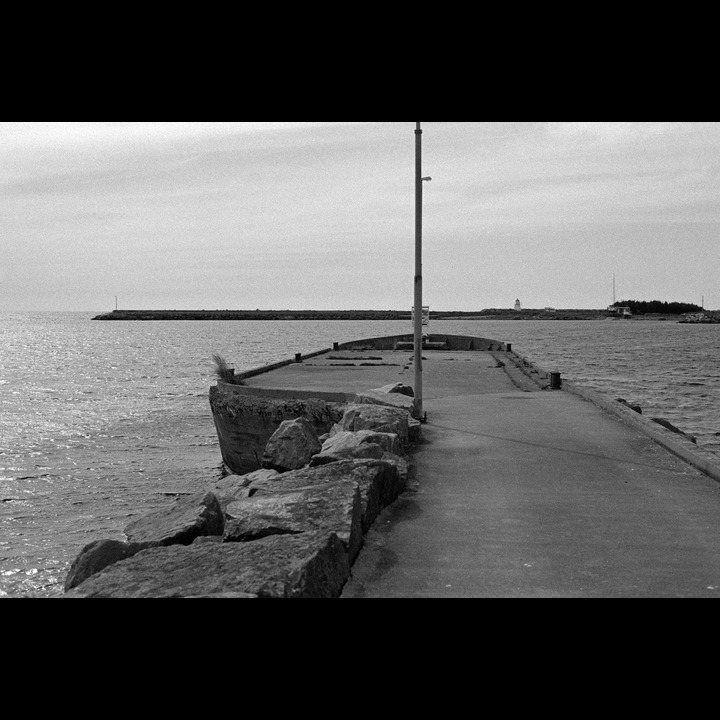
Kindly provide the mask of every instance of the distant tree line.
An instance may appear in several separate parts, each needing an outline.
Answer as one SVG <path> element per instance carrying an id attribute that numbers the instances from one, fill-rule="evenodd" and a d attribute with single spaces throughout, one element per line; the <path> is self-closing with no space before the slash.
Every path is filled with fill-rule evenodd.
<path id="1" fill-rule="evenodd" d="M 650 314 L 659 314 L 678 315 L 702 311 L 702 307 L 695 304 L 674 302 L 650 301 L 623 300 L 615 303 L 616 307 L 629 307 L 631 311 L 634 315 Z"/>

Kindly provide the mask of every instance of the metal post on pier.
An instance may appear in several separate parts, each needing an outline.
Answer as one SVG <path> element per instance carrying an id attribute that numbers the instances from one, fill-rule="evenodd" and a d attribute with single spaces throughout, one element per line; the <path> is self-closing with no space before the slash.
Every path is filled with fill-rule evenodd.
<path id="1" fill-rule="evenodd" d="M 414 310 L 414 335 L 415 409 L 418 419 L 422 419 L 424 415 L 423 408 L 422 359 L 422 317 L 423 295 L 422 260 L 422 211 L 423 197 L 422 174 L 422 134 L 421 123 L 417 121 L 415 130 L 416 140 L 416 217 L 415 250 Z"/>
<path id="2" fill-rule="evenodd" d="M 423 342 L 423 287 L 422 264 L 423 220 L 423 182 L 430 181 L 430 177 L 422 177 L 422 123 L 417 121 L 415 130 L 416 142 L 416 207 L 415 272 L 414 313 L 414 327 L 415 411 L 417 419 L 424 420 L 425 416 L 423 408 L 422 350 Z"/>

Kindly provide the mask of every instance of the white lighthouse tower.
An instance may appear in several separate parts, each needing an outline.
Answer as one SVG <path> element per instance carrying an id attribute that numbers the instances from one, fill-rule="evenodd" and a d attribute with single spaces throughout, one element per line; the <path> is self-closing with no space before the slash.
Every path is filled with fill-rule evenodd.
<path id="1" fill-rule="evenodd" d="M 516 312 L 521 312 L 522 308 L 521 303 L 519 299 L 517 299 L 515 303 L 515 307 L 514 308 Z"/>

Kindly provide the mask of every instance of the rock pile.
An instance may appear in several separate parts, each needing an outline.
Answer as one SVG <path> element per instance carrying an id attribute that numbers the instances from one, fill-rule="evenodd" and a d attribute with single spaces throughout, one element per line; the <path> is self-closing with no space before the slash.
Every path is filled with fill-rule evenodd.
<path id="1" fill-rule="evenodd" d="M 219 384 L 210 388 L 209 398 L 215 424 L 220 440 L 220 448 L 224 464 L 233 473 L 244 475 L 259 469 L 266 444 L 282 422 L 303 417 L 309 421 L 319 435 L 326 433 L 341 419 L 346 403 L 343 396 L 342 403 L 315 398 L 304 400 L 259 396 L 249 396 L 241 392 L 242 388 Z"/>
<path id="2" fill-rule="evenodd" d="M 683 315 L 679 322 L 681 324 L 720 324 L 720 312 L 700 312 L 698 313 L 690 313 Z"/>
<path id="3" fill-rule="evenodd" d="M 390 386 L 358 395 L 330 431 L 319 438 L 313 425 L 303 417 L 283 422 L 267 444 L 262 459 L 263 469 L 245 475 L 225 477 L 205 492 L 179 500 L 167 509 L 141 518 L 125 527 L 126 542 L 103 540 L 84 547 L 68 572 L 64 597 L 138 597 L 336 598 L 343 590 L 367 533 L 381 511 L 397 499 L 406 487 L 408 475 L 407 454 L 419 437 L 420 423 L 412 418 L 413 399 L 405 386 Z"/>

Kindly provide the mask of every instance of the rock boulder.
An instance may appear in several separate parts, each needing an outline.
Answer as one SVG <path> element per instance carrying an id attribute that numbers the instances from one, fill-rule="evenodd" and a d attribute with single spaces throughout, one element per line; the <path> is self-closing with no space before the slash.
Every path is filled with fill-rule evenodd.
<path id="1" fill-rule="evenodd" d="M 335 533 L 324 531 L 297 535 L 273 536 L 249 543 L 206 544 L 151 548 L 103 570 L 64 595 L 65 598 L 172 598 L 205 597 L 314 598 L 338 598 L 351 573 L 346 547 Z"/>
<path id="2" fill-rule="evenodd" d="M 407 476 L 407 465 L 398 458 L 396 463 L 390 458 L 386 460 L 342 460 L 334 463 L 312 468 L 307 468 L 283 474 L 279 481 L 257 481 L 250 486 L 250 492 L 253 498 L 260 495 L 273 496 L 280 491 L 288 491 L 313 487 L 327 488 L 335 484 L 349 484 L 352 488 L 356 484 L 360 486 L 361 506 L 361 522 L 363 533 L 367 533 L 381 511 L 397 499 L 401 492 L 405 491 Z"/>
<path id="3" fill-rule="evenodd" d="M 352 564 L 356 559 L 363 542 L 361 495 L 358 483 L 341 482 L 296 489 L 263 493 L 256 493 L 253 497 L 237 501 L 228 506 L 223 542 L 250 542 L 274 535 L 288 535 L 325 530 L 335 532 L 345 545 Z"/>
<path id="4" fill-rule="evenodd" d="M 182 498 L 169 507 L 143 517 L 129 524 L 123 532 L 130 543 L 155 543 L 162 546 L 176 545 L 189 545 L 199 536 L 223 535 L 224 526 L 224 514 L 217 498 L 212 492 Z"/>
<path id="5" fill-rule="evenodd" d="M 387 392 L 380 390 L 371 390 L 358 393 L 355 397 L 354 403 L 359 404 L 375 404 L 383 406 L 387 406 L 403 410 L 407 413 L 413 414 L 415 409 L 415 399 L 406 395 L 401 393 Z"/>
<path id="6" fill-rule="evenodd" d="M 364 444 L 375 444 L 380 446 L 383 451 L 399 454 L 400 450 L 400 442 L 397 434 L 391 433 L 378 432 L 371 430 L 360 430 L 356 432 L 339 432 L 326 440 L 322 447 L 322 452 L 342 453 L 345 448 L 350 448 Z"/>
<path id="7" fill-rule="evenodd" d="M 276 470 L 266 469 L 261 469 L 243 476 L 231 475 L 215 482 L 211 489 L 217 497 L 224 511 L 228 504 L 237 499 L 248 496 L 249 488 L 252 484 L 258 480 L 272 480 L 282 477 Z"/>
<path id="8" fill-rule="evenodd" d="M 327 440 L 323 444 L 321 453 L 313 457 L 310 462 L 310 467 L 315 467 L 344 459 L 381 459 L 386 452 L 397 454 L 400 450 L 400 443 L 397 435 L 388 433 L 379 433 L 368 430 L 362 430 L 357 432 L 339 432 Z"/>
<path id="9" fill-rule="evenodd" d="M 399 383 L 395 383 L 397 384 L 392 384 L 379 388 L 378 392 L 394 394 L 402 394 L 412 398 L 416 397 L 415 396 L 414 389 L 410 386 Z"/>
<path id="10" fill-rule="evenodd" d="M 115 563 L 129 558 L 144 550 L 157 546 L 157 543 L 127 543 L 111 540 L 100 540 L 85 546 L 72 564 L 65 581 L 64 589 L 66 592 L 81 584 L 89 578 Z"/>
<path id="11" fill-rule="evenodd" d="M 406 410 L 382 405 L 354 403 L 348 406 L 341 420 L 331 430 L 331 437 L 341 432 L 357 432 L 363 430 L 370 430 L 381 433 L 388 433 L 397 435 L 400 445 L 401 452 L 404 454 L 408 448 L 409 434 L 409 416 Z"/>
<path id="12" fill-rule="evenodd" d="M 318 454 L 322 448 L 316 431 L 311 423 L 303 417 L 293 420 L 283 422 L 267 443 L 262 459 L 262 468 L 275 470 L 281 473 L 299 469 L 306 466 L 313 455 Z"/>

